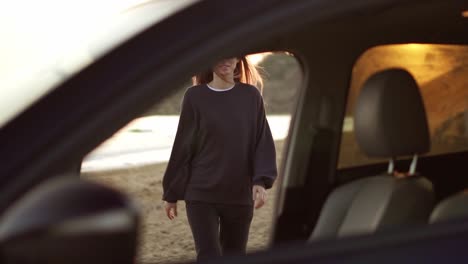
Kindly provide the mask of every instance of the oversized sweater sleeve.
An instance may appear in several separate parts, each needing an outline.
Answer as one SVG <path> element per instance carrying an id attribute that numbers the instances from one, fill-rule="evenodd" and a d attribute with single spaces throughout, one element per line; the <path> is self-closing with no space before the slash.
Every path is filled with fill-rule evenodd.
<path id="1" fill-rule="evenodd" d="M 257 127 L 256 144 L 254 158 L 254 169 L 253 184 L 258 185 L 262 185 L 267 189 L 271 188 L 275 180 L 277 175 L 276 156 L 275 146 L 269 125 L 266 117 L 263 99 L 260 94 L 258 94 L 257 105 L 258 110 L 257 113 Z"/>
<path id="2" fill-rule="evenodd" d="M 195 139 L 197 128 L 197 116 L 190 99 L 190 88 L 185 94 L 182 103 L 181 112 L 176 135 L 168 165 L 163 178 L 163 200 L 170 202 L 175 202 L 178 200 L 183 200 L 186 187 L 190 178 L 190 165 L 194 150 Z"/>

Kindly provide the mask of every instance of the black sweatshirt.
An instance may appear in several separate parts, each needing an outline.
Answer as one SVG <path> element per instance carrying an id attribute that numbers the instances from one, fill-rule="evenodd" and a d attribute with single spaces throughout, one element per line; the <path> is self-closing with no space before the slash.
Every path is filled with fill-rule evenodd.
<path id="1" fill-rule="evenodd" d="M 277 174 L 275 148 L 271 132 L 265 115 L 264 104 L 258 89 L 253 86 L 242 83 L 236 83 L 232 89 L 224 91 L 214 91 L 206 85 L 200 85 L 189 88 L 185 93 L 177 132 L 170 159 L 163 180 L 163 200 L 170 202 L 185 200 L 227 204 L 252 204 L 252 185 L 261 185 L 267 188 L 271 188 Z"/>

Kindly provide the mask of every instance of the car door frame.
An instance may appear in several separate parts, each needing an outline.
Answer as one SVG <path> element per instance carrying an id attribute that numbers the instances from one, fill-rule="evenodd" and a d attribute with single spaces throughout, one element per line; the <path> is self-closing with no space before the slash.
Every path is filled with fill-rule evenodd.
<path id="1" fill-rule="evenodd" d="M 283 173 L 285 182 L 281 186 L 273 238 L 274 243 L 302 239 L 311 231 L 327 193 L 336 181 L 335 176 L 339 145 L 350 73 L 353 63 L 364 50 L 374 45 L 434 40 L 434 35 L 423 28 L 425 19 L 433 12 L 417 9 L 423 1 L 378 0 L 372 1 L 345 1 L 339 5 L 334 1 L 232 1 L 207 0 L 199 3 L 148 29 L 115 49 L 58 87 L 0 130 L 0 158 L 6 162 L 0 169 L 0 213 L 4 211 L 11 203 L 31 188 L 44 180 L 59 174 L 153 104 L 169 95 L 180 81 L 191 76 L 200 65 L 210 65 L 218 59 L 230 55 L 270 50 L 288 50 L 297 55 L 303 65 L 305 76 L 302 95 L 292 123 Z M 462 41 L 466 43 L 466 39 L 452 39 L 451 34 L 459 34 L 463 25 L 443 12 L 458 5 L 456 0 L 450 1 L 446 10 L 440 9 L 434 21 L 445 20 L 443 25 L 434 24 L 434 30 L 442 30 L 436 40 L 441 43 Z M 379 24 L 391 29 L 405 22 L 403 18 L 396 19 L 393 27 L 387 24 L 402 10 L 412 11 L 412 19 L 416 22 L 411 29 L 420 30 L 417 36 L 395 30 L 388 31 L 385 38 L 379 33 Z M 366 18 L 382 17 L 379 23 L 365 27 Z M 187 25 L 205 24 L 200 32 L 187 30 Z M 305 200 L 314 201 L 309 205 L 298 207 L 296 202 Z M 348 43 L 348 52 L 338 52 L 342 43 Z M 230 45 L 240 39 L 245 39 L 243 47 Z M 212 10 L 226 10 L 215 16 L 210 16 Z M 443 32 L 446 24 L 455 26 Z M 243 9 L 243 4 L 250 5 L 251 9 Z M 365 38 L 355 40 L 356 34 Z M 438 1 L 431 1 L 435 6 Z M 19 152 L 18 146 L 24 147 Z"/>

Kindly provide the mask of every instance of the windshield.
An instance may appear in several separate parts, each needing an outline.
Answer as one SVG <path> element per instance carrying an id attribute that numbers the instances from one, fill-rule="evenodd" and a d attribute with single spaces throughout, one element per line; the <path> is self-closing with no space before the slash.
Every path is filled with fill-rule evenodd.
<path id="1" fill-rule="evenodd" d="M 0 35 L 2 40 L 0 46 L 0 128 L 60 83 L 88 65 L 117 45 L 130 38 L 149 26 L 198 1 L 196 0 L 104 0 L 62 1 L 58 0 L 26 1 L 8 1 L 0 4 Z"/>

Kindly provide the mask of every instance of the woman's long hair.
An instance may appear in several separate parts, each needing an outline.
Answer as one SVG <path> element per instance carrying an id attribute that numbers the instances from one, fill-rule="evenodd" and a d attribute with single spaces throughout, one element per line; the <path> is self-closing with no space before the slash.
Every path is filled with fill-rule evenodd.
<path id="1" fill-rule="evenodd" d="M 263 86 L 263 79 L 259 72 L 258 68 L 254 65 L 244 56 L 244 57 L 239 58 L 239 62 L 236 65 L 234 72 L 234 81 L 239 82 L 246 83 L 254 86 L 258 88 L 260 92 L 262 92 Z M 205 71 L 205 72 L 195 75 L 192 79 L 194 85 L 205 84 L 210 83 L 213 79 L 213 72 L 210 70 Z"/>

